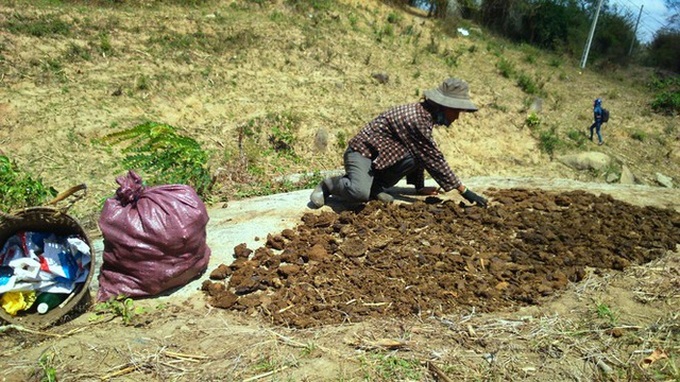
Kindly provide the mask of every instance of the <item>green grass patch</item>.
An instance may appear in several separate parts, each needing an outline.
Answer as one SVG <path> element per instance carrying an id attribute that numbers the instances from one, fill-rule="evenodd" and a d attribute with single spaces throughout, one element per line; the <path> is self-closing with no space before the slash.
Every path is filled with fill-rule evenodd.
<path id="1" fill-rule="evenodd" d="M 98 303 L 94 306 L 94 315 L 90 316 L 90 321 L 97 321 L 102 314 L 110 314 L 116 317 L 121 317 L 124 325 L 131 325 L 134 317 L 139 314 L 146 313 L 144 309 L 135 306 L 134 300 L 123 295 L 120 295 L 116 297 L 112 297 L 106 301 Z"/>
<path id="2" fill-rule="evenodd" d="M 238 198 L 267 195 L 314 187 L 323 178 L 319 176 L 304 176 L 294 181 L 284 176 L 290 173 L 290 169 L 304 165 L 296 150 L 299 143 L 298 135 L 300 126 L 301 116 L 289 111 L 281 113 L 268 113 L 263 116 L 253 118 L 237 126 L 234 135 L 236 147 L 229 146 L 225 148 L 217 164 L 220 169 L 215 181 L 226 188 L 220 188 L 216 197 L 220 199 L 234 196 Z M 336 138 L 340 141 L 347 140 L 345 133 L 337 133 Z"/>
<path id="3" fill-rule="evenodd" d="M 548 65 L 552 67 L 558 68 L 562 66 L 563 65 L 563 61 L 561 58 L 557 57 L 551 57 L 548 62 Z"/>
<path id="4" fill-rule="evenodd" d="M 331 0 L 285 0 L 285 4 L 289 6 L 295 10 L 299 12 L 316 11 L 324 11 L 332 9 L 333 1 Z"/>
<path id="5" fill-rule="evenodd" d="M 341 130 L 337 131 L 335 136 L 336 138 L 336 143 L 337 147 L 341 149 L 345 149 L 347 146 L 348 135 L 347 134 L 344 130 Z"/>
<path id="6" fill-rule="evenodd" d="M 642 142 L 644 142 L 647 138 L 648 137 L 646 133 L 642 131 L 638 130 L 637 130 L 633 132 L 630 135 L 632 139 Z"/>
<path id="7" fill-rule="evenodd" d="M 56 367 L 55 362 L 55 353 L 48 351 L 44 351 L 41 355 L 38 361 L 39 370 L 33 373 L 34 377 L 41 382 L 58 382 Z"/>
<path id="8" fill-rule="evenodd" d="M 354 31 L 358 31 L 359 29 L 358 23 L 359 19 L 357 15 L 354 13 L 349 13 L 351 14 L 347 15 L 347 19 L 349 23 L 352 30 Z"/>
<path id="9" fill-rule="evenodd" d="M 532 131 L 538 128 L 541 124 L 541 120 L 539 116 L 535 113 L 530 113 L 525 120 L 525 126 L 529 127 Z"/>
<path id="10" fill-rule="evenodd" d="M 458 66 L 459 61 L 461 57 L 463 57 L 466 51 L 465 49 L 460 49 L 453 51 L 447 49 L 443 52 L 442 57 L 446 65 L 450 68 L 454 68 Z"/>
<path id="11" fill-rule="evenodd" d="M 617 321 L 617 316 L 607 304 L 602 303 L 598 303 L 595 308 L 595 311 L 597 318 L 607 320 L 610 324 L 615 325 Z"/>
<path id="12" fill-rule="evenodd" d="M 402 358 L 398 356 L 390 354 L 369 354 L 366 358 L 362 359 L 362 369 L 365 374 L 364 380 L 369 381 L 421 381 L 424 377 L 423 371 L 418 360 Z"/>
<path id="13" fill-rule="evenodd" d="M 402 13 L 390 12 L 387 17 L 387 19 L 388 23 L 393 24 L 400 24 L 403 20 L 403 15 Z"/>
<path id="14" fill-rule="evenodd" d="M 546 130 L 540 132 L 539 137 L 539 149 L 543 152 L 547 154 L 552 158 L 554 155 L 557 149 L 563 145 L 563 143 L 558 136 L 556 127 L 552 126 L 550 129 Z"/>
<path id="15" fill-rule="evenodd" d="M 501 57 L 501 59 L 497 62 L 496 67 L 499 71 L 502 76 L 506 78 L 511 78 L 515 76 L 516 70 L 514 64 L 510 61 L 503 57 Z"/>
<path id="16" fill-rule="evenodd" d="M 73 42 L 71 42 L 67 51 L 65 55 L 69 61 L 78 61 L 80 60 L 89 61 L 92 59 L 89 49 Z"/>
<path id="17" fill-rule="evenodd" d="M 34 18 L 28 17 L 15 13 L 10 15 L 2 25 L 8 32 L 15 34 L 24 34 L 36 37 L 67 36 L 71 35 L 71 25 L 63 21 L 56 14 L 47 14 Z"/>
<path id="18" fill-rule="evenodd" d="M 106 56 L 112 56 L 114 52 L 113 49 L 110 39 L 110 37 L 107 33 L 103 32 L 105 33 L 100 33 L 98 37 L 98 49 L 100 53 Z"/>
<path id="19" fill-rule="evenodd" d="M 6 211 L 42 205 L 43 204 L 57 195 L 57 191 L 52 187 L 47 186 L 43 184 L 42 180 L 19 168 L 19 166 L 7 156 L 0 155 L 0 210 Z"/>
<path id="20" fill-rule="evenodd" d="M 257 117 L 250 120 L 238 127 L 238 145 L 241 150 L 245 149 L 249 146 L 258 151 L 258 155 L 266 155 L 275 153 L 290 159 L 296 159 L 297 155 L 294 147 L 298 142 L 297 134 L 299 130 L 301 117 L 292 112 L 285 112 L 283 113 L 269 113 L 262 117 Z"/>
<path id="21" fill-rule="evenodd" d="M 426 46 L 425 49 L 426 52 L 436 55 L 440 50 L 440 42 L 433 36 L 431 36 L 430 41 Z"/>
<path id="22" fill-rule="evenodd" d="M 525 73 L 520 73 L 517 79 L 517 85 L 526 93 L 532 95 L 538 94 L 540 89 L 535 80 Z"/>
<path id="23" fill-rule="evenodd" d="M 575 129 L 570 129 L 567 133 L 567 138 L 571 140 L 578 147 L 582 147 L 586 145 L 587 143 L 588 137 L 586 137 L 585 133 L 579 130 Z"/>
<path id="24" fill-rule="evenodd" d="M 239 51 L 251 48 L 257 44 L 262 38 L 252 30 L 248 29 L 235 30 L 227 32 L 220 30 L 213 33 L 209 33 L 199 30 L 187 33 L 181 33 L 162 27 L 160 31 L 148 39 L 147 44 L 160 49 L 160 54 L 165 54 L 174 55 L 175 59 L 180 62 L 191 62 L 191 56 L 187 57 L 191 51 L 197 51 L 209 54 L 220 54 L 229 51 Z"/>

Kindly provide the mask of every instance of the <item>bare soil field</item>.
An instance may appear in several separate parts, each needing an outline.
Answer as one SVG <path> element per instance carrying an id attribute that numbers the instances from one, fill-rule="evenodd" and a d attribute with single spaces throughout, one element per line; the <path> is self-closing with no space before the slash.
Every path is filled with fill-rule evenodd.
<path id="1" fill-rule="evenodd" d="M 412 199 L 392 205 L 373 203 L 348 209 L 328 207 L 313 211 L 301 202 L 299 224 L 278 232 L 251 232 L 263 238 L 261 247 L 248 247 L 227 237 L 235 262 L 208 269 L 202 288 L 186 297 L 169 296 L 135 300 L 123 311 L 94 305 L 61 325 L 38 329 L 0 325 L 0 379 L 4 381 L 166 381 L 668 381 L 680 379 L 680 217 L 680 196 L 676 189 L 661 188 L 654 175 L 659 172 L 680 184 L 680 135 L 677 117 L 651 113 L 650 69 L 593 66 L 583 71 L 569 59 L 501 40 L 466 22 L 455 25 L 471 32 L 467 38 L 411 9 L 398 9 L 379 1 L 347 0 L 322 9 L 292 6 L 293 2 L 195 2 L 190 6 L 179 1 L 65 2 L 4 1 L 0 6 L 0 151 L 59 191 L 86 182 L 89 193 L 69 210 L 95 239 L 101 237 L 96 224 L 103 200 L 116 192 L 115 177 L 123 174 L 121 148 L 101 144 L 102 136 L 148 121 L 167 122 L 198 141 L 211 156 L 210 168 L 216 182 L 214 192 L 206 201 L 211 209 L 226 208 L 235 200 L 265 193 L 277 176 L 340 169 L 344 144 L 365 122 L 392 105 L 414 101 L 449 75 L 467 80 L 479 112 L 465 115 L 448 129 L 436 129 L 435 139 L 462 180 L 488 176 L 515 179 L 527 186 L 498 188 L 482 182 L 474 188 L 491 199 L 487 210 L 461 205 L 458 195 Z M 602 97 L 613 118 L 604 128 L 605 146 L 598 146 L 587 139 L 594 97 Z M 557 156 L 585 152 L 606 153 L 613 161 L 604 169 L 579 171 L 563 165 Z M 501 59 L 533 80 L 543 92 L 530 95 L 498 71 Z M 274 128 L 283 129 L 282 120 L 295 122 L 285 131 L 296 156 L 280 156 L 268 145 Z M 544 192 L 531 179 L 568 179 L 589 182 L 580 190 L 556 187 Z M 632 172 L 636 182 L 620 194 L 602 192 L 604 185 L 615 191 L 624 166 Z M 546 150 L 545 133 L 553 131 L 560 140 L 554 151 Z M 263 126 L 263 130 L 244 141 L 243 126 Z"/>

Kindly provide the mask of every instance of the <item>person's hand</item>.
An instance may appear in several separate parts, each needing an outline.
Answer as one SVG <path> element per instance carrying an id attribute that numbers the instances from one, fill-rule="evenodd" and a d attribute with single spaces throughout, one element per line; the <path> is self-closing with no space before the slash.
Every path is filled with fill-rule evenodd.
<path id="1" fill-rule="evenodd" d="M 417 189 L 417 194 L 420 195 L 436 195 L 440 193 L 440 189 L 437 187 L 423 187 L 419 189 Z"/>
<path id="2" fill-rule="evenodd" d="M 481 207 L 486 208 L 487 206 L 487 199 L 475 193 L 469 189 L 467 189 L 460 195 L 464 198 L 471 203 L 476 204 Z"/>

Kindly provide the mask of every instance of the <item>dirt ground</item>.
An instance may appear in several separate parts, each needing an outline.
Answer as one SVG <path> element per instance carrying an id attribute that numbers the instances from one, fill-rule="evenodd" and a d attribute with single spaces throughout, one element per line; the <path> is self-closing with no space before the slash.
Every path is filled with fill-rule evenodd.
<path id="1" fill-rule="evenodd" d="M 587 266 L 598 271 L 619 270 L 657 260 L 680 243 L 680 213 L 651 207 L 636 207 L 606 195 L 597 196 L 581 191 L 554 193 L 516 189 L 486 192 L 495 201 L 491 208 L 483 209 L 434 197 L 412 204 L 384 205 L 374 202 L 340 213 L 305 214 L 299 226 L 268 237 L 266 245 L 254 251 L 241 244 L 234 249 L 234 263 L 221 265 L 211 273 L 210 279 L 227 281 L 206 281 L 202 288 L 211 296 L 210 304 L 216 307 L 261 314 L 274 324 L 303 328 L 332 324 L 353 323 L 372 317 L 425 317 L 458 314 L 471 310 L 488 313 L 539 303 L 543 297 L 550 296 L 583 279 Z"/>
<path id="2" fill-rule="evenodd" d="M 680 263 L 680 214 L 677 210 L 643 205 L 644 191 L 631 189 L 635 205 L 602 193 L 489 188 L 483 192 L 493 200 L 488 210 L 464 205 L 454 198 L 427 198 L 391 205 L 374 202 L 348 210 L 328 208 L 304 214 L 297 225 L 269 234 L 260 247 L 234 246 L 234 263 L 210 269 L 201 289 L 180 298 L 173 296 L 135 300 L 133 315 L 100 310 L 93 306 L 62 324 L 39 330 L 6 325 L 0 336 L 3 381 L 44 380 L 51 369 L 60 381 L 256 381 L 442 381 L 450 380 L 473 381 L 673 380 L 678 371 Z"/>

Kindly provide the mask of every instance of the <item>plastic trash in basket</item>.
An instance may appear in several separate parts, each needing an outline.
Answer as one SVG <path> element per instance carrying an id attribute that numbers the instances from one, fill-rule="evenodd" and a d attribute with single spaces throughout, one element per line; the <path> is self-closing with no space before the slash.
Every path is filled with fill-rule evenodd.
<path id="1" fill-rule="evenodd" d="M 21 231 L 8 239 L 4 246 L 0 251 L 0 263 L 11 268 L 13 273 L 5 283 L 0 282 L 0 293 L 12 291 L 30 291 L 71 294 L 75 288 L 75 283 L 84 282 L 89 272 L 87 268 L 91 260 L 89 247 L 81 238 L 56 235 L 51 233 L 27 231 Z"/>
<path id="2" fill-rule="evenodd" d="M 34 328 L 42 328 L 66 321 L 78 315 L 89 307 L 91 300 L 89 285 L 94 272 L 94 250 L 86 233 L 77 221 L 66 213 L 67 209 L 74 204 L 73 200 L 66 208 L 59 209 L 51 207 L 37 207 L 29 208 L 19 211 L 12 215 L 0 211 L 0 248 L 4 248 L 12 237 L 23 232 L 48 233 L 57 237 L 66 237 L 65 247 L 69 252 L 75 250 L 78 254 L 73 256 L 76 267 L 71 264 L 68 270 L 61 269 L 59 275 L 53 278 L 50 291 L 57 293 L 70 290 L 67 298 L 57 306 L 43 314 L 38 314 L 33 307 L 14 316 L 0 308 L 0 322 L 4 321 L 13 324 Z M 48 204 L 54 204 L 86 188 L 83 184 L 63 192 Z M 35 253 L 37 246 L 33 250 L 40 262 L 41 269 L 50 270 L 50 265 L 47 259 L 40 260 L 40 255 L 44 255 L 44 247 L 41 253 Z M 26 261 L 23 277 L 31 277 L 31 263 Z M 71 271 L 82 267 L 81 273 Z M 74 199 L 83 198 L 84 193 Z M 78 239 L 76 241 L 68 242 L 72 238 Z M 36 236 L 36 242 L 40 245 L 40 241 Z M 5 272 L 0 274 L 6 275 L 8 271 L 4 268 Z M 30 252 L 29 248 L 24 248 L 26 252 Z M 0 263 L 6 263 L 0 258 Z M 5 277 L 4 282 L 10 282 Z M 56 254 L 57 258 L 61 249 Z"/>

